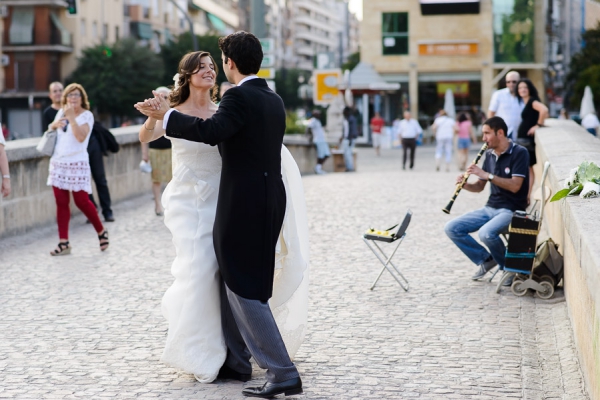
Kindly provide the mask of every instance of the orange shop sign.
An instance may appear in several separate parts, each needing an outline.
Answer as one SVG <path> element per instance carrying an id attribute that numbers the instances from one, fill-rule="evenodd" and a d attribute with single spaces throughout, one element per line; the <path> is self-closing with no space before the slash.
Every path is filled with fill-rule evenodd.
<path id="1" fill-rule="evenodd" d="M 448 89 L 452 90 L 454 97 L 469 97 L 469 81 L 461 81 L 459 82 L 437 82 L 437 93 L 439 97 L 444 97 L 446 92 Z"/>
<path id="2" fill-rule="evenodd" d="M 478 43 L 467 42 L 456 43 L 430 43 L 424 44 L 422 43 L 418 45 L 420 56 L 460 56 L 477 55 L 479 51 Z"/>

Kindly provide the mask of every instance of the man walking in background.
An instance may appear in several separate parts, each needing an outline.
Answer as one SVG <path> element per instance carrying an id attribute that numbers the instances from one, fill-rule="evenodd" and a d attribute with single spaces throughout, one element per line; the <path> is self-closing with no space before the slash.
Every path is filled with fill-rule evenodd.
<path id="1" fill-rule="evenodd" d="M 488 118 L 495 116 L 502 118 L 506 122 L 508 129 L 507 138 L 515 140 L 516 136 L 516 133 L 521 122 L 521 115 L 524 105 L 520 103 L 517 97 L 517 85 L 520 79 L 520 74 L 515 71 L 510 71 L 505 75 L 506 88 L 500 89 L 493 93 L 488 110 Z"/>
<path id="2" fill-rule="evenodd" d="M 414 166 L 414 159 L 416 148 L 416 139 L 423 131 L 417 120 L 411 118 L 411 113 L 408 111 L 404 111 L 404 119 L 399 122 L 399 133 L 401 138 L 401 142 L 403 150 L 403 170 L 406 170 L 407 150 L 410 149 L 410 163 L 409 168 L 412 170 Z"/>
<path id="3" fill-rule="evenodd" d="M 374 116 L 371 120 L 370 123 L 372 134 L 372 138 L 373 146 L 375 150 L 377 156 L 380 156 L 381 137 L 382 133 L 382 128 L 384 127 L 385 123 L 379 112 L 375 112 Z"/>
<path id="4" fill-rule="evenodd" d="M 43 111 L 42 118 L 42 128 L 44 132 L 49 129 L 48 127 L 54 120 L 58 111 L 61 107 L 61 102 L 63 91 L 63 87 L 62 83 L 58 82 L 52 82 L 49 86 L 49 97 L 52 102 L 52 104 Z"/>

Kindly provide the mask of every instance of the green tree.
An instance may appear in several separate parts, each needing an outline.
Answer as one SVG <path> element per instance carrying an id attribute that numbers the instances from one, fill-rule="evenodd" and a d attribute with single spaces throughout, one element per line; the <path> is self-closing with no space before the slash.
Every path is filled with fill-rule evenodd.
<path id="1" fill-rule="evenodd" d="M 276 92 L 282 99 L 287 110 L 288 109 L 294 109 L 303 106 L 307 106 L 306 101 L 298 97 L 298 90 L 301 84 L 307 84 L 310 78 L 310 72 L 302 70 L 281 68 L 276 71 L 275 78 Z M 303 77 L 299 79 L 300 75 Z"/>
<path id="2" fill-rule="evenodd" d="M 66 83 L 77 82 L 84 87 L 88 95 L 92 107 L 102 114 L 109 113 L 115 116 L 132 116 L 139 114 L 134 108 L 132 104 L 151 96 L 151 91 L 161 84 L 161 79 L 163 75 L 163 64 L 161 58 L 148 48 L 141 46 L 133 39 L 125 39 L 115 43 L 112 47 L 104 44 L 84 49 L 76 69 L 68 79 Z"/>
<path id="3" fill-rule="evenodd" d="M 342 71 L 347 70 L 353 70 L 360 61 L 360 52 L 357 52 L 353 53 L 348 56 L 348 60 L 342 65 Z"/>
<path id="4" fill-rule="evenodd" d="M 501 15 L 501 20 L 502 32 L 494 34 L 495 48 L 495 62 L 534 62 L 534 45 L 535 39 L 534 32 L 534 19 L 535 9 L 533 0 L 514 0 L 512 13 Z"/>
<path id="5" fill-rule="evenodd" d="M 161 46 L 161 56 L 165 67 L 163 77 L 163 85 L 168 86 L 173 85 L 173 76 L 177 73 L 179 63 L 182 57 L 193 50 L 192 38 L 190 32 L 186 32 L 174 38 L 176 39 Z M 219 70 L 217 78 L 217 84 L 226 81 L 226 77 L 222 69 L 222 64 L 221 51 L 218 45 L 219 36 L 213 35 L 206 35 L 202 36 L 196 35 L 199 50 L 209 52 L 215 61 Z"/>
<path id="6" fill-rule="evenodd" d="M 594 100 L 596 109 L 600 109 L 600 21 L 596 28 L 588 30 L 581 36 L 585 44 L 581 51 L 572 56 L 570 67 L 570 71 L 567 78 L 568 82 L 568 86 L 572 88 L 571 102 L 570 103 L 571 108 L 575 108 L 579 107 L 583 94 L 585 86 L 589 85 L 594 95 Z"/>

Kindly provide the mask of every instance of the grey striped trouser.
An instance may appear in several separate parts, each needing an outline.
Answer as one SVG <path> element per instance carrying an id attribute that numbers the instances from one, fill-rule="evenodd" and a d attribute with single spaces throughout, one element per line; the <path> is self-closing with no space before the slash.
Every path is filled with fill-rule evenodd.
<path id="1" fill-rule="evenodd" d="M 276 383 L 295 378 L 299 376 L 297 369 L 290 359 L 284 343 L 274 319 L 268 303 L 244 298 L 239 296 L 230 290 L 223 281 L 221 294 L 222 322 L 225 340 L 228 348 L 227 358 L 224 364 L 232 369 L 241 373 L 251 373 L 251 366 L 249 361 L 250 353 L 261 369 L 266 369 L 266 377 L 268 382 Z"/>

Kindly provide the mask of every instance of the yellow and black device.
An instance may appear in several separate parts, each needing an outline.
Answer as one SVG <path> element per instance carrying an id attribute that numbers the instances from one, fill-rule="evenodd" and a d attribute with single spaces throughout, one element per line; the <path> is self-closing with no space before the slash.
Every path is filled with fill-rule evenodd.
<path id="1" fill-rule="evenodd" d="M 373 228 L 368 229 L 364 234 L 363 237 L 370 240 L 377 240 L 387 242 L 392 242 L 396 240 L 399 226 L 399 224 L 397 224 L 385 230 L 380 230 Z"/>

